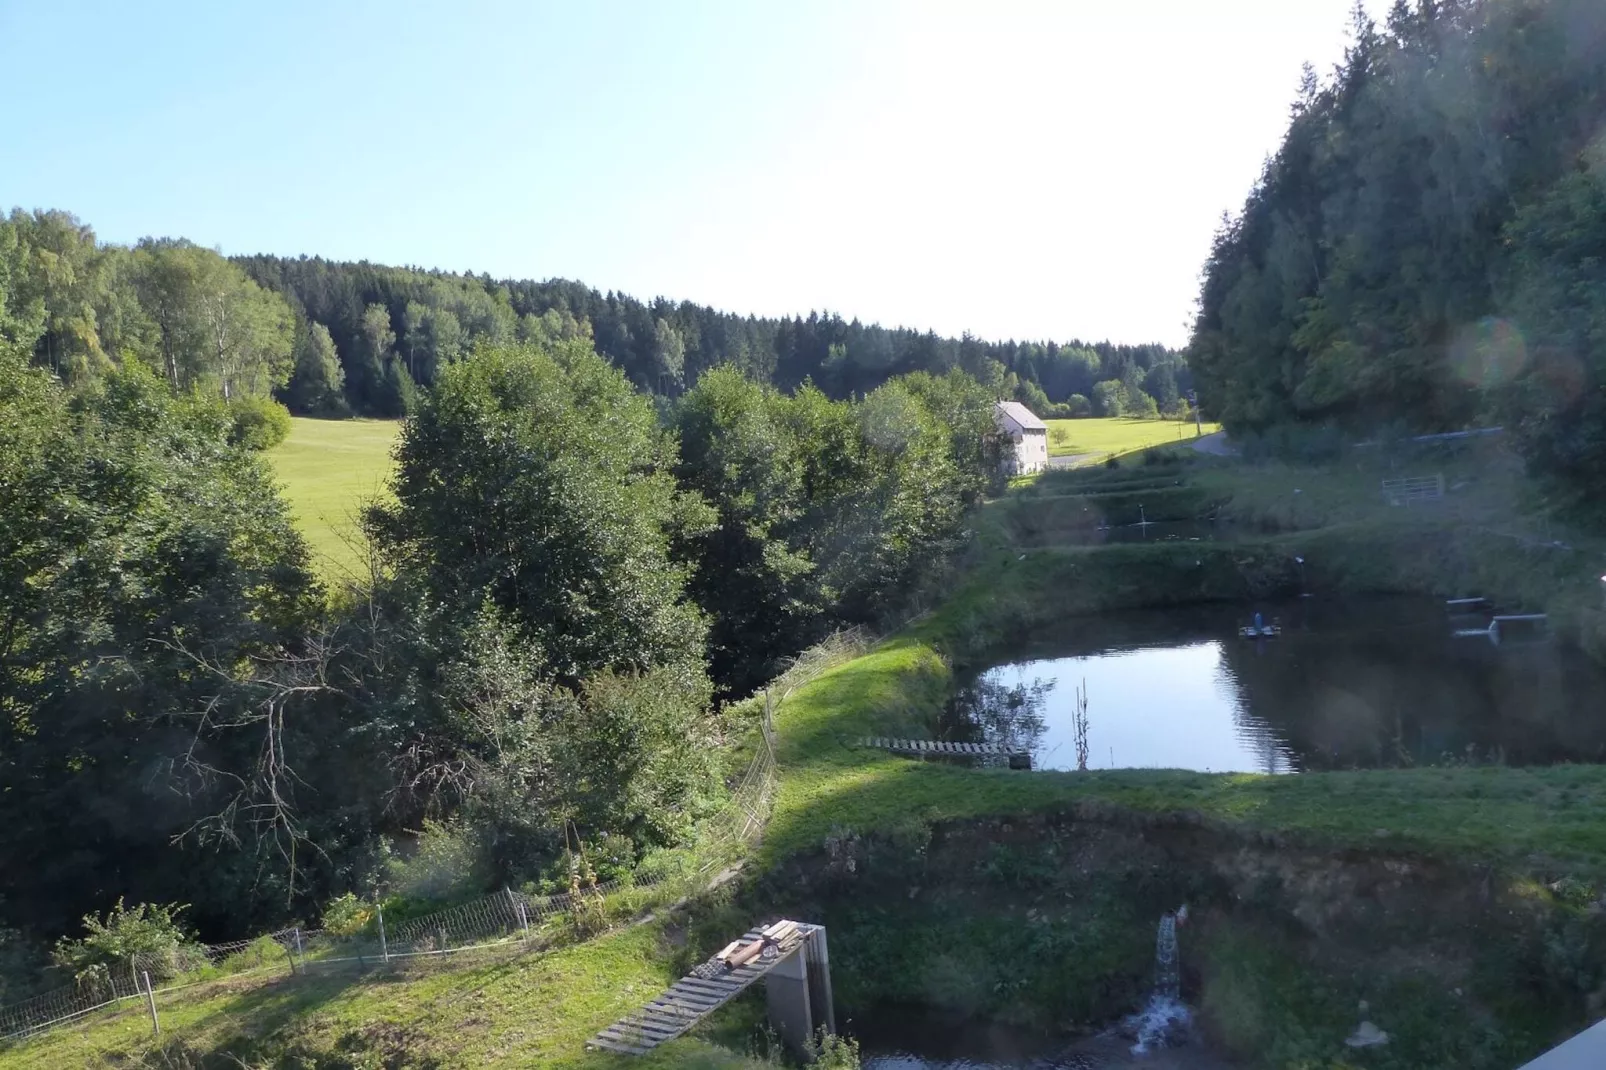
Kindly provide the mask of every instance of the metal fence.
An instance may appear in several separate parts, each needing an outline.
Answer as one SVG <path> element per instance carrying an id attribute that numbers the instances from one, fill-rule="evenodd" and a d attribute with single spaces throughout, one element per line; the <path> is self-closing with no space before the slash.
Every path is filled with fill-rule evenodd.
<path id="1" fill-rule="evenodd" d="M 417 917 L 387 920 L 377 904 L 373 924 L 356 933 L 337 935 L 324 930 L 289 928 L 250 940 L 211 945 L 191 944 L 153 954 L 135 954 L 124 964 L 82 976 L 71 985 L 0 1008 L 0 1041 L 19 1041 L 125 1001 L 146 1000 L 156 1025 L 156 996 L 196 986 L 257 975 L 358 967 L 497 946 L 527 948 L 549 942 L 565 932 L 590 933 L 683 886 L 685 895 L 707 886 L 711 877 L 737 861 L 756 842 L 768 818 L 778 783 L 773 711 L 788 694 L 834 664 L 863 650 L 869 640 L 859 632 L 837 634 L 797 659 L 765 693 L 755 755 L 732 787 L 725 805 L 700 826 L 695 844 L 679 865 L 655 873 L 589 884 L 577 892 L 534 897 L 509 889 Z"/>

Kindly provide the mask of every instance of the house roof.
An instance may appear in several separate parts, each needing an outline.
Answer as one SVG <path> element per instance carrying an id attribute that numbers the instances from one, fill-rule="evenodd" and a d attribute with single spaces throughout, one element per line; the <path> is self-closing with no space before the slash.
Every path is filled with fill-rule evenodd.
<path id="1" fill-rule="evenodd" d="M 1021 403 L 1013 401 L 1002 401 L 997 403 L 997 411 L 1011 420 L 1024 430 L 1030 430 L 1047 431 L 1046 424 L 1042 421 Z"/>

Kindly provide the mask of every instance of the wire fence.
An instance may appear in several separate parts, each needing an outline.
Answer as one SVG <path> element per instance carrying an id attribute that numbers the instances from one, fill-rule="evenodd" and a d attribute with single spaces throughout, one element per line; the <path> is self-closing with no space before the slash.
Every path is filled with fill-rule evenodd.
<path id="1" fill-rule="evenodd" d="M 189 944 L 131 955 L 126 962 L 86 973 L 67 986 L 0 1008 L 0 1042 L 17 1042 L 126 1001 L 146 1000 L 156 1027 L 156 996 L 209 983 L 272 974 L 290 975 L 327 969 L 358 968 L 496 946 L 523 948 L 545 945 L 565 934 L 590 935 L 666 896 L 696 892 L 752 849 L 767 823 L 778 782 L 773 712 L 786 696 L 833 665 L 862 651 L 870 642 L 862 632 L 840 632 L 800 656 L 765 692 L 755 755 L 732 787 L 724 805 L 702 824 L 692 848 L 675 864 L 651 873 L 630 875 L 550 896 L 534 896 L 508 889 L 420 916 L 388 920 L 377 904 L 372 922 L 354 933 L 292 927 L 243 941 L 214 944 Z"/>

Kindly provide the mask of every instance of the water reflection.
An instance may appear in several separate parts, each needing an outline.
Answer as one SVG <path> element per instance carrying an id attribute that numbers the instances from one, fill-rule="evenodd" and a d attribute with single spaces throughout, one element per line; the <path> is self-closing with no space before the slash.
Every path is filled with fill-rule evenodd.
<path id="1" fill-rule="evenodd" d="M 1028 683 L 1023 672 L 1020 678 L 1007 681 L 984 675 L 960 688 L 956 697 L 956 708 L 963 711 L 960 724 L 969 731 L 951 734 L 950 738 L 998 744 L 1011 751 L 1030 752 L 1036 760 L 1045 754 L 1044 739 L 1047 728 L 1044 714 L 1048 696 L 1057 686 L 1057 681 L 1032 678 Z"/>
<path id="2" fill-rule="evenodd" d="M 1606 760 L 1606 674 L 1577 651 L 1556 643 L 1500 644 L 1457 638 L 1440 602 L 1418 599 L 1368 599 L 1334 603 L 1306 602 L 1264 607 L 1214 607 L 1113 615 L 1070 622 L 1059 634 L 1045 635 L 1020 660 L 976 673 L 951 712 L 950 738 L 1008 731 L 1020 720 L 1019 738 L 1032 740 L 1035 768 L 1075 768 L 1073 716 L 1076 687 L 1086 680 L 1089 702 L 1090 768 L 1146 767 L 1278 773 L 1312 769 L 1479 763 L 1533 764 Z M 1257 608 L 1283 619 L 1284 634 L 1267 640 L 1237 639 L 1237 630 Z"/>

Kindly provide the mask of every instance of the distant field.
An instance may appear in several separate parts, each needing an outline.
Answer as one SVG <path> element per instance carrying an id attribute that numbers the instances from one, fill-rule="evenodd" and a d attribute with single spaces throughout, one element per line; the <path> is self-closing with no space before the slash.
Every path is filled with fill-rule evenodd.
<path id="1" fill-rule="evenodd" d="M 326 577 L 362 573 L 362 561 L 351 541 L 358 536 L 357 514 L 363 503 L 383 493 L 392 467 L 391 451 L 401 426 L 399 421 L 353 420 L 326 420 L 295 417 L 289 438 L 268 453 L 298 524 L 313 551 L 315 568 Z"/>
<path id="2" fill-rule="evenodd" d="M 1194 421 L 1152 420 L 1128 418 L 1084 418 L 1049 420 L 1045 421 L 1049 429 L 1049 454 L 1053 456 L 1122 454 L 1158 445 L 1187 441 L 1195 436 Z M 1202 431 L 1208 435 L 1219 429 L 1219 425 L 1206 422 Z"/>

